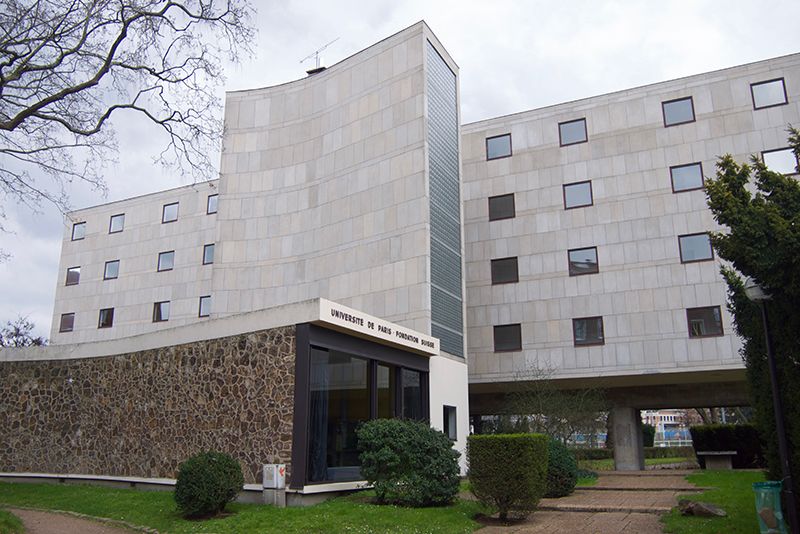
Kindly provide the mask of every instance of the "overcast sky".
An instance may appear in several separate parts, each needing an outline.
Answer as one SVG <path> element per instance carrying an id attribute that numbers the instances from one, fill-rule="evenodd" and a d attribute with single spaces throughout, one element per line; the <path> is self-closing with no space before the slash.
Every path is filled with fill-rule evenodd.
<path id="1" fill-rule="evenodd" d="M 468 122 L 792 53 L 800 52 L 800 1 L 612 1 L 409 1 L 254 1 L 259 32 L 255 58 L 228 69 L 226 88 L 232 90 L 268 86 L 303 77 L 311 62 L 301 65 L 299 60 L 333 39 L 339 39 L 322 54 L 328 66 L 424 18 L 459 66 L 463 121 Z M 8 234 L 0 234 L 0 247 L 14 256 L 0 266 L 0 323 L 22 314 L 36 323 L 38 333 L 48 336 L 56 283 L 63 279 L 57 268 L 64 222 L 60 213 L 47 207 L 37 215 L 6 204 Z M 182 185 L 184 180 L 151 164 L 161 141 L 155 128 L 140 120 L 122 115 L 115 119 L 120 149 L 118 160 L 107 168 L 108 197 L 86 190 L 72 191 L 72 207 L 83 207 Z"/>

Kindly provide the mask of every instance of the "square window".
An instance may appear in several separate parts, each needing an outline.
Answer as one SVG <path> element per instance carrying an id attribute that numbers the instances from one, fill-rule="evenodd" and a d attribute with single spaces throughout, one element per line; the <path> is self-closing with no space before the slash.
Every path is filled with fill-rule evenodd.
<path id="1" fill-rule="evenodd" d="M 670 167 L 670 174 L 673 193 L 688 191 L 700 189 L 704 188 L 704 181 L 702 167 L 700 162 L 690 164 L 674 166 Z"/>
<path id="2" fill-rule="evenodd" d="M 74 330 L 74 325 L 75 313 L 67 313 L 61 315 L 60 320 L 59 328 L 59 332 L 70 332 Z"/>
<path id="3" fill-rule="evenodd" d="M 119 215 L 114 215 L 110 217 L 109 228 L 109 233 L 115 233 L 122 232 L 124 228 L 124 224 L 125 216 L 124 214 L 117 214 Z"/>
<path id="4" fill-rule="evenodd" d="M 105 309 L 100 309 L 99 315 L 98 328 L 108 328 L 113 326 L 114 312 L 114 308 L 109 308 Z"/>
<path id="5" fill-rule="evenodd" d="M 72 267 L 67 269 L 66 277 L 66 281 L 65 285 L 69 286 L 72 285 L 78 285 L 80 278 L 80 266 Z"/>
<path id="6" fill-rule="evenodd" d="M 754 109 L 760 109 L 787 104 L 787 96 L 783 77 L 778 79 L 770 80 L 751 84 L 751 92 Z"/>
<path id="7" fill-rule="evenodd" d="M 443 408 L 443 432 L 451 441 L 457 441 L 457 411 L 456 407 L 444 405 Z"/>
<path id="8" fill-rule="evenodd" d="M 518 264 L 517 257 L 511 257 L 509 258 L 497 259 L 491 260 L 491 276 L 492 284 L 501 284 L 518 282 Z"/>
<path id="9" fill-rule="evenodd" d="M 167 251 L 159 253 L 158 259 L 157 270 L 159 272 L 172 270 L 174 267 L 174 251 Z"/>
<path id="10" fill-rule="evenodd" d="M 218 207 L 218 194 L 208 195 L 207 202 L 207 214 L 213 214 L 217 213 Z"/>
<path id="11" fill-rule="evenodd" d="M 604 345 L 604 338 L 603 317 L 599 317 L 576 318 L 572 319 L 573 325 L 573 334 L 574 346 Z"/>
<path id="12" fill-rule="evenodd" d="M 721 311 L 719 306 L 689 308 L 686 310 L 689 335 L 690 338 L 717 336 L 723 335 L 721 315 Z"/>
<path id="13" fill-rule="evenodd" d="M 682 263 L 687 263 L 712 260 L 714 259 L 713 250 L 710 241 L 709 234 L 705 233 L 692 234 L 679 236 L 679 250 Z"/>
<path id="14" fill-rule="evenodd" d="M 591 206 L 593 203 L 593 198 L 591 181 L 585 181 L 569 184 L 564 184 L 563 189 L 564 203 L 565 209 L 569 209 L 587 206 Z"/>
<path id="15" fill-rule="evenodd" d="M 120 260 L 113 260 L 105 262 L 104 275 L 104 280 L 109 280 L 118 278 L 119 272 L 119 268 Z"/>
<path id="16" fill-rule="evenodd" d="M 785 148 L 762 152 L 762 160 L 769 170 L 786 175 L 790 175 L 799 174 L 797 169 L 798 161 L 791 148 Z"/>
<path id="17" fill-rule="evenodd" d="M 568 267 L 570 276 L 575 276 L 598 273 L 599 269 L 596 246 L 587 248 L 573 249 L 568 251 Z"/>
<path id="18" fill-rule="evenodd" d="M 491 197 L 488 199 L 489 215 L 489 220 L 491 221 L 511 218 L 515 218 L 515 204 L 514 193 Z"/>
<path id="19" fill-rule="evenodd" d="M 693 122 L 695 121 L 692 96 L 683 98 L 662 102 L 662 109 L 664 122 L 664 126 L 666 127 Z"/>
<path id="20" fill-rule="evenodd" d="M 214 263 L 215 244 L 208 244 L 204 246 L 203 255 L 203 264 L 205 265 Z"/>
<path id="21" fill-rule="evenodd" d="M 206 317 L 210 316 L 211 296 L 201 296 L 199 302 L 199 317 Z"/>
<path id="22" fill-rule="evenodd" d="M 588 140 L 585 118 L 559 123 L 559 134 L 560 146 L 565 146 L 582 143 Z"/>
<path id="23" fill-rule="evenodd" d="M 81 240 L 85 238 L 86 226 L 86 222 L 73 223 L 72 235 L 71 239 L 72 241 Z"/>
<path id="24" fill-rule="evenodd" d="M 502 158 L 512 156 L 511 133 L 498 136 L 486 138 L 486 159 L 489 160 Z"/>
<path id="25" fill-rule="evenodd" d="M 521 324 L 509 324 L 507 325 L 497 325 L 493 327 L 494 335 L 494 351 L 498 352 L 521 351 Z"/>
<path id="26" fill-rule="evenodd" d="M 178 211 L 179 203 L 171 203 L 163 206 L 162 215 L 162 223 L 165 223 L 177 221 L 178 217 Z"/>
<path id="27" fill-rule="evenodd" d="M 163 322 L 168 321 L 170 312 L 170 301 L 163 301 L 154 303 L 153 312 L 153 322 Z"/>

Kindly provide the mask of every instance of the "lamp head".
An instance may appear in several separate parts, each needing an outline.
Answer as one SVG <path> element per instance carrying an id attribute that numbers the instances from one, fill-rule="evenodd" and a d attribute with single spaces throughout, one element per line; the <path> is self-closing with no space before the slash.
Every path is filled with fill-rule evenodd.
<path id="1" fill-rule="evenodd" d="M 749 277 L 745 280 L 744 287 L 745 293 L 749 300 L 756 302 L 760 302 L 770 300 L 771 296 L 754 278 Z"/>

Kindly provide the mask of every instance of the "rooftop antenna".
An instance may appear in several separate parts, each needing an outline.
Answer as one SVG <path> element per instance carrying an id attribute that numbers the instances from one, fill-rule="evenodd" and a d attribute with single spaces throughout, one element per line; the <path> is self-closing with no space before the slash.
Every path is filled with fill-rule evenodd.
<path id="1" fill-rule="evenodd" d="M 315 74 L 325 69 L 325 67 L 321 67 L 321 58 L 320 53 L 335 42 L 339 40 L 340 36 L 336 38 L 315 51 L 306 57 L 300 60 L 301 64 L 310 59 L 315 58 L 316 67 L 307 71 L 308 75 Z"/>

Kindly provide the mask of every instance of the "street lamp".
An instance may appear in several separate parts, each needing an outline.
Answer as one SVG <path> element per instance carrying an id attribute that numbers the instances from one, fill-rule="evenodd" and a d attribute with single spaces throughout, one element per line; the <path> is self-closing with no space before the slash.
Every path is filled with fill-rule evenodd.
<path id="1" fill-rule="evenodd" d="M 744 285 L 744 290 L 748 299 L 758 304 L 761 310 L 773 400 L 773 404 L 778 442 L 779 456 L 784 485 L 790 530 L 794 534 L 800 533 L 800 524 L 798 520 L 794 487 L 789 464 L 788 446 L 784 420 L 784 415 L 778 381 L 778 377 L 769 325 L 767 309 L 767 301 L 771 299 L 771 295 L 752 278 L 747 278 Z"/>

